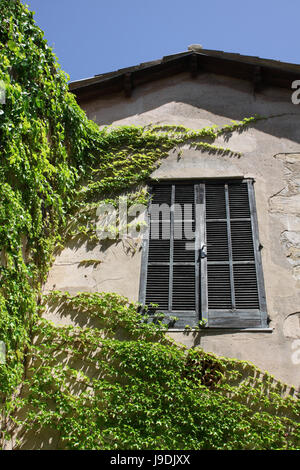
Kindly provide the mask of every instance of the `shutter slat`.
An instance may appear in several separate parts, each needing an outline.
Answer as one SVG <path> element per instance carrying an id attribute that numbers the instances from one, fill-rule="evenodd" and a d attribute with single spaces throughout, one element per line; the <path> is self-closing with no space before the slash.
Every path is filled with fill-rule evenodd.
<path id="1" fill-rule="evenodd" d="M 170 262 L 170 220 L 168 216 L 163 222 L 161 213 L 153 210 L 153 205 L 158 205 L 167 204 L 169 209 L 171 205 L 171 185 L 158 185 L 153 187 L 152 196 L 152 202 L 150 208 L 150 230 L 149 245 L 148 262 Z M 170 212 L 168 212 L 169 216 Z"/>
<path id="2" fill-rule="evenodd" d="M 146 295 L 146 304 L 149 305 L 150 303 L 159 304 L 159 309 L 168 309 L 169 287 L 169 266 L 153 266 L 149 265 L 148 268 L 147 280 Z"/>
<path id="3" fill-rule="evenodd" d="M 188 185 L 175 185 L 175 207 L 174 216 L 175 220 L 180 219 L 186 218 L 190 218 L 194 219 L 195 214 L 194 199 L 194 184 Z"/>
<path id="4" fill-rule="evenodd" d="M 250 210 L 249 201 L 248 188 L 246 183 L 236 183 L 228 185 L 229 193 L 229 199 L 230 219 L 248 217 L 250 218 Z"/>
<path id="5" fill-rule="evenodd" d="M 174 221 L 174 241 L 173 250 L 174 262 L 186 261 L 187 262 L 195 262 L 195 251 L 192 249 L 187 249 L 187 242 L 190 248 L 194 245 L 194 238 L 192 239 L 189 238 L 189 235 L 192 235 L 192 232 L 195 232 L 195 221 L 187 222 L 183 220 L 179 221 Z M 178 238 L 181 234 L 181 239 Z M 176 235 L 178 239 L 175 238 Z"/>
<path id="6" fill-rule="evenodd" d="M 175 265 L 173 269 L 173 310 L 195 310 L 195 266 L 177 266 Z"/>
<path id="7" fill-rule="evenodd" d="M 227 226 L 226 222 L 207 222 L 207 257 L 208 261 L 228 261 L 229 259 L 228 247 Z"/>
<path id="8" fill-rule="evenodd" d="M 255 259 L 254 255 L 253 238 L 252 232 L 251 221 L 238 221 L 231 220 L 231 230 L 232 242 L 233 260 L 236 261 L 248 260 L 251 261 Z"/>
<path id="9" fill-rule="evenodd" d="M 234 282 L 235 288 L 236 304 L 237 308 L 259 309 L 259 302 L 257 284 L 256 273 L 256 269 L 255 265 L 234 265 Z"/>
<path id="10" fill-rule="evenodd" d="M 225 309 L 230 309 L 232 305 L 231 302 L 231 289 L 230 276 L 229 265 L 209 265 L 209 263 L 207 267 L 208 295 L 208 309 L 220 308 Z"/>
<path id="11" fill-rule="evenodd" d="M 213 219 L 226 219 L 226 208 L 225 195 L 224 184 L 206 184 L 206 220 Z"/>

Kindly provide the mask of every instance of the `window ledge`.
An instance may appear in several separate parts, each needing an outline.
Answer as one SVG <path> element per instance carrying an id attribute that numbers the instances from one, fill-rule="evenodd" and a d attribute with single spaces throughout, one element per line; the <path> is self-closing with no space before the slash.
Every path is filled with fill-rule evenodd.
<path id="1" fill-rule="evenodd" d="M 231 333 L 229 332 L 236 333 L 249 333 L 253 332 L 258 333 L 271 333 L 275 330 L 272 328 L 228 328 L 208 327 L 206 328 L 197 329 L 193 328 L 189 329 L 179 328 L 171 328 L 167 330 L 167 334 L 169 332 L 183 332 L 187 333 L 191 332 L 206 333 L 212 333 L 216 332 Z"/>

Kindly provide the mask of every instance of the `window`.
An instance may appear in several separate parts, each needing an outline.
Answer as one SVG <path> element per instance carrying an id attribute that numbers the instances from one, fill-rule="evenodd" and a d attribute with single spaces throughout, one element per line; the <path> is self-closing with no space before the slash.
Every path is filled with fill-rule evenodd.
<path id="1" fill-rule="evenodd" d="M 253 180 L 206 181 L 178 181 L 155 184 L 150 189 L 152 196 L 149 208 L 148 232 L 143 242 L 142 264 L 139 301 L 148 307 L 151 315 L 157 311 L 177 318 L 174 328 L 184 328 L 187 324 L 194 327 L 202 320 L 206 320 L 206 326 L 216 328 L 267 328 L 267 316 L 254 195 Z M 158 304 L 157 309 L 150 304 Z"/>

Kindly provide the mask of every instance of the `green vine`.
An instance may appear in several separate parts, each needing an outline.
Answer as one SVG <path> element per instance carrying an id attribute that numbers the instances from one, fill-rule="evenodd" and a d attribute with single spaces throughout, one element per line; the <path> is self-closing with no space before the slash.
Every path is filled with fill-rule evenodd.
<path id="1" fill-rule="evenodd" d="M 66 237 L 82 236 L 93 237 L 92 219 L 99 199 L 117 205 L 117 196 L 129 193 L 131 203 L 146 203 L 148 196 L 143 184 L 174 147 L 180 155 L 183 144 L 220 155 L 242 156 L 238 153 L 214 144 L 217 138 L 244 131 L 265 117 L 253 116 L 220 128 L 215 126 L 196 131 L 180 126 L 124 126 L 99 130 L 96 124 L 88 120 L 68 90 L 67 77 L 60 69 L 32 15 L 20 1 L 1 0 L 0 39 L 0 82 L 5 84 L 5 103 L 0 104 L 0 146 L 1 154 L 0 177 L 0 244 L 1 256 L 0 279 L 0 340 L 7 346 L 6 363 L 0 366 L 1 445 L 4 449 L 10 440 L 14 448 L 26 448 L 34 432 L 40 435 L 47 431 L 54 437 L 58 448 L 86 449 L 295 449 L 299 444 L 299 401 L 292 395 L 284 396 L 283 384 L 276 383 L 268 373 L 264 376 L 252 365 L 207 354 L 198 349 L 189 350 L 175 343 L 165 335 L 168 327 L 158 318 L 156 322 L 146 323 L 138 305 L 114 294 L 82 293 L 75 296 L 55 291 L 46 298 L 42 298 L 41 289 L 53 259 L 54 250 L 63 246 Z M 77 326 L 57 326 L 42 318 L 46 309 L 58 309 L 62 317 L 71 314 Z M 81 263 L 94 263 L 96 260 L 85 260 Z"/>

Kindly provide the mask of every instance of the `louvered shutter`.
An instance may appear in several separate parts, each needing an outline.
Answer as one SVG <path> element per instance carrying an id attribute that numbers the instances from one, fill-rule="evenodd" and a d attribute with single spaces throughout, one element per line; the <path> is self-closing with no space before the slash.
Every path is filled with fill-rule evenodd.
<path id="1" fill-rule="evenodd" d="M 152 186 L 152 197 L 149 222 L 149 235 L 144 241 L 140 293 L 140 302 L 148 305 L 150 314 L 159 311 L 178 318 L 174 328 L 182 328 L 186 325 L 196 326 L 201 318 L 207 320 L 207 326 L 217 328 L 254 328 L 267 327 L 267 319 L 254 196 L 253 183 L 249 181 L 207 182 L 194 181 L 188 184 L 179 182 L 161 184 Z M 169 211 L 151 211 L 155 205 L 162 207 L 167 206 Z M 158 304 L 158 308 L 152 308 L 150 304 Z M 191 232 L 195 236 L 191 240 Z"/>
<path id="2" fill-rule="evenodd" d="M 169 292 L 170 270 L 170 212 L 172 193 L 172 187 L 169 185 L 164 185 L 153 188 L 152 208 L 156 205 L 166 209 L 165 212 L 152 213 L 150 217 L 150 231 L 148 259 L 147 288 L 146 286 L 146 305 L 158 304 L 160 309 L 165 311 L 169 311 Z"/>
<path id="3" fill-rule="evenodd" d="M 191 239 L 191 235 L 195 232 L 195 202 L 196 192 L 195 185 L 173 184 L 152 186 L 152 200 L 150 210 L 149 225 L 150 229 L 147 250 L 147 270 L 142 273 L 144 280 L 144 290 L 141 295 L 145 298 L 144 304 L 148 305 L 150 314 L 155 311 L 162 312 L 167 316 L 177 316 L 176 328 L 183 328 L 187 325 L 196 326 L 199 320 L 199 257 L 195 245 L 195 239 Z M 166 211 L 157 211 L 157 206 L 163 207 L 163 203 L 170 206 L 169 217 Z M 167 231 L 167 225 L 169 229 L 169 239 L 163 239 Z M 158 308 L 153 308 L 150 304 L 158 304 Z M 156 206 L 156 210 L 152 209 Z"/>
<path id="4" fill-rule="evenodd" d="M 239 182 L 228 182 L 206 183 L 205 187 L 207 262 L 207 282 L 206 289 L 207 301 L 206 314 L 209 327 L 238 328 L 254 328 L 267 327 L 267 322 L 265 301 L 256 219 L 253 186 L 251 181 Z M 202 305 L 203 311 L 206 305 Z"/>

